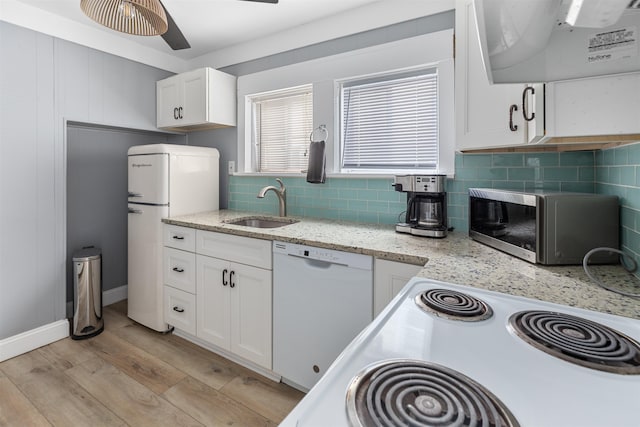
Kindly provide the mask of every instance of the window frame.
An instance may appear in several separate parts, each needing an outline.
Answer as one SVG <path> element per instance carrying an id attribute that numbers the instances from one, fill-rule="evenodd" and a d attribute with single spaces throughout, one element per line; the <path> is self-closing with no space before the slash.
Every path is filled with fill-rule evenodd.
<path id="1" fill-rule="evenodd" d="M 370 175 L 390 175 L 424 173 L 428 171 L 436 172 L 440 163 L 440 88 L 441 82 L 440 69 L 437 64 L 432 64 L 408 69 L 387 71 L 370 75 L 341 79 L 336 82 L 338 95 L 336 104 L 337 116 L 337 139 L 339 146 L 337 156 L 334 167 L 335 171 L 343 175 L 361 175 L 365 174 Z M 343 167 L 345 144 L 344 138 L 345 134 L 344 123 L 344 89 L 347 87 L 352 87 L 364 85 L 372 83 L 385 82 L 395 80 L 400 80 L 421 75 L 435 75 L 436 80 L 437 130 L 438 134 L 436 137 L 436 164 L 434 168 L 404 168 L 382 167 L 378 168 L 352 167 Z"/>
<path id="2" fill-rule="evenodd" d="M 366 76 L 420 68 L 437 66 L 441 77 L 439 88 L 440 119 L 439 123 L 440 145 L 438 173 L 454 176 L 455 137 L 454 116 L 454 64 L 452 44 L 454 30 L 450 28 L 337 54 L 304 61 L 239 76 L 237 81 L 238 101 L 237 150 L 237 171 L 233 175 L 258 176 L 283 176 L 302 177 L 302 173 L 288 174 L 259 173 L 252 170 L 251 147 L 251 104 L 247 99 L 248 95 L 280 90 L 285 88 L 305 85 L 312 81 L 313 89 L 313 129 L 325 124 L 329 133 L 326 148 L 326 171 L 328 177 L 356 178 L 369 177 L 390 177 L 390 173 L 340 173 L 339 130 L 339 91 L 338 82 Z M 421 171 L 417 173 L 428 173 L 431 171 Z"/>
<path id="3" fill-rule="evenodd" d="M 258 141 L 258 133 L 259 125 L 257 119 L 258 113 L 260 108 L 259 103 L 265 101 L 271 101 L 290 97 L 306 95 L 311 95 L 311 121 L 309 129 L 309 134 L 313 128 L 313 84 L 305 84 L 283 89 L 247 95 L 245 97 L 250 116 L 249 126 L 251 130 L 249 135 L 250 143 L 251 172 L 258 174 L 264 174 L 268 175 L 277 174 L 301 174 L 305 168 L 294 171 L 293 170 L 281 171 L 274 170 L 262 171 L 261 159 L 262 141 Z"/>

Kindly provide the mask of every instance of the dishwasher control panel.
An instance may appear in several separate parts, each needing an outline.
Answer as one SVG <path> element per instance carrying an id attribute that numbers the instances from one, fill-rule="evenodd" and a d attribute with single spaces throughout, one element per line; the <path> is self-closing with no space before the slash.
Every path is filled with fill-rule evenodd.
<path id="1" fill-rule="evenodd" d="M 372 257 L 368 255 L 358 254 L 334 250 L 290 243 L 275 241 L 273 243 L 273 253 L 280 253 L 301 258 L 305 258 L 353 267 L 363 269 L 372 269 L 373 262 Z"/>

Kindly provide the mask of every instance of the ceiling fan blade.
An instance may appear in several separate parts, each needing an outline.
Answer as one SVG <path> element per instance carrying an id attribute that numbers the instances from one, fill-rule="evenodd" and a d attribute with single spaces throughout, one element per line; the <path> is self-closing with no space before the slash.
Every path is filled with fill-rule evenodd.
<path id="1" fill-rule="evenodd" d="M 187 49 L 191 47 L 181 31 L 169 13 L 164 5 L 160 1 L 160 3 L 165 11 L 167 18 L 168 26 L 168 30 L 163 34 L 161 36 L 170 47 L 174 50 L 178 50 Z"/>
<path id="2" fill-rule="evenodd" d="M 245 1 L 260 2 L 264 3 L 277 4 L 279 0 L 242 0 Z"/>

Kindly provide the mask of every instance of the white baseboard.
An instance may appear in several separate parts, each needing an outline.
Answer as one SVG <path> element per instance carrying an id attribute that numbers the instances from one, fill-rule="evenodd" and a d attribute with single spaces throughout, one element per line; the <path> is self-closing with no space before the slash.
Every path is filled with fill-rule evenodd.
<path id="1" fill-rule="evenodd" d="M 102 298 L 103 302 L 103 306 L 111 305 L 112 304 L 123 300 L 128 298 L 128 285 L 124 285 L 119 287 L 108 290 L 103 292 Z"/>
<path id="2" fill-rule="evenodd" d="M 107 306 L 120 301 L 124 300 L 128 298 L 128 288 L 127 284 L 122 286 L 105 291 L 103 291 L 102 298 L 103 306 Z M 68 319 L 73 317 L 73 301 L 66 302 L 66 311 Z"/>
<path id="3" fill-rule="evenodd" d="M 63 319 L 2 340 L 0 340 L 0 362 L 14 357 L 59 340 L 69 336 L 70 329 L 68 320 Z"/>
<path id="4" fill-rule="evenodd" d="M 70 329 L 68 320 L 64 319 L 40 327 L 5 339 L 0 341 L 0 362 L 6 360 L 69 336 Z M 117 288 L 111 289 L 103 292 L 103 307 L 128 298 L 128 288 L 126 284 Z M 67 303 L 67 311 L 69 318 L 73 317 L 73 301 Z"/>

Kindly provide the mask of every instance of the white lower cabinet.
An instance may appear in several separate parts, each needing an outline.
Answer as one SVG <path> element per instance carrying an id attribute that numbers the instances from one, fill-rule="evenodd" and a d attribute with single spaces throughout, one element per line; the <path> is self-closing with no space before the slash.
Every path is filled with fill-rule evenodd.
<path id="1" fill-rule="evenodd" d="M 196 298 L 194 294 L 176 289 L 170 286 L 164 286 L 164 310 L 165 322 L 174 327 L 193 335 L 196 335 Z"/>
<path id="2" fill-rule="evenodd" d="M 412 277 L 416 276 L 418 272 L 422 270 L 422 266 L 390 261 L 376 258 L 374 262 L 374 294 L 373 298 L 374 308 L 374 317 L 378 315 L 386 306 L 400 291 Z"/>
<path id="3" fill-rule="evenodd" d="M 272 300 L 271 241 L 192 229 L 165 224 L 164 271 L 164 312 L 165 322 L 179 330 L 194 336 L 221 349 L 269 370 L 272 370 Z"/>
<path id="4" fill-rule="evenodd" d="M 272 366 L 271 348 L 272 336 L 272 317 L 271 302 L 272 298 L 271 271 L 264 269 L 197 254 L 197 273 L 196 277 L 197 289 L 197 322 L 196 335 L 202 339 L 268 369 Z"/>

